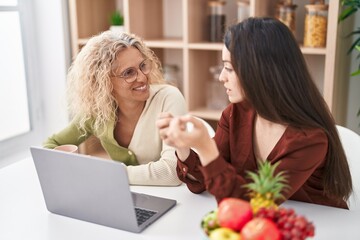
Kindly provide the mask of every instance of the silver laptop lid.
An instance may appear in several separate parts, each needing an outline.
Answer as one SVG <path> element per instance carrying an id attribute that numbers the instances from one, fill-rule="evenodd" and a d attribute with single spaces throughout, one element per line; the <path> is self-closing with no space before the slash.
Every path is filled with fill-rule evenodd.
<path id="1" fill-rule="evenodd" d="M 128 231 L 135 232 L 139 232 L 151 223 L 148 223 L 143 226 L 138 226 L 134 209 L 133 199 L 129 187 L 127 172 L 124 164 L 115 161 L 102 159 L 86 155 L 77 154 L 35 147 L 31 147 L 31 151 L 43 193 L 47 208 L 51 212 L 57 214 L 103 225 Z M 176 204 L 176 201 L 168 199 L 156 198 L 158 202 L 149 206 L 160 206 L 165 209 L 154 209 L 159 213 L 152 217 L 155 220 L 170 208 Z"/>

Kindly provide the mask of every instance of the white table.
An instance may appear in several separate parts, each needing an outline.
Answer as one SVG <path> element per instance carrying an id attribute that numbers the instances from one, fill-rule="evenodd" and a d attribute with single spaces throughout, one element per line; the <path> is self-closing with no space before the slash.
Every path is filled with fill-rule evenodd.
<path id="1" fill-rule="evenodd" d="M 202 240 L 204 236 L 199 226 L 202 216 L 216 207 L 216 202 L 213 197 L 206 193 L 200 194 L 192 194 L 184 185 L 177 187 L 153 187 L 135 186 L 131 187 L 133 191 L 141 192 L 158 196 L 176 199 L 178 202 L 176 206 L 140 234 L 136 234 L 53 214 L 47 211 L 32 159 L 29 158 L 0 169 L 0 240 L 7 240 L 87 240 L 99 239 L 114 240 L 124 239 L 128 240 L 137 239 L 148 239 L 159 240 L 163 239 Z M 294 208 L 298 214 L 302 214 L 315 223 L 316 231 L 316 239 L 339 239 L 343 240 L 350 239 L 360 239 L 360 211 L 351 211 L 300 202 L 288 201 L 284 206 Z"/>

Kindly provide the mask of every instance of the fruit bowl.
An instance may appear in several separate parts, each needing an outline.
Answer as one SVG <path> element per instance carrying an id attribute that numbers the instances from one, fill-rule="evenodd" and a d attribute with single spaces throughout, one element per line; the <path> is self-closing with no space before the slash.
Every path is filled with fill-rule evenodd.
<path id="1" fill-rule="evenodd" d="M 217 240 L 224 240 L 222 239 L 230 240 L 263 239 L 264 235 L 268 237 L 267 239 L 281 240 L 294 239 L 311 239 L 314 235 L 315 229 L 313 223 L 308 221 L 305 217 L 297 214 L 293 209 L 280 207 L 276 209 L 270 209 L 262 208 L 252 216 L 251 220 L 247 221 L 240 231 L 235 230 L 228 227 L 222 227 L 218 220 L 218 209 L 213 210 L 205 214 L 201 220 L 200 226 L 204 234 L 204 239 Z M 236 199 L 241 201 L 240 199 Z"/>
<path id="2" fill-rule="evenodd" d="M 257 173 L 252 172 L 248 172 L 248 177 L 253 181 L 243 186 L 249 190 L 250 202 L 237 198 L 223 198 L 219 204 L 218 208 L 206 214 L 201 221 L 201 227 L 206 236 L 211 240 L 293 240 L 295 239 L 304 240 L 314 236 L 315 229 L 313 224 L 304 217 L 300 215 L 296 214 L 294 210 L 280 207 L 276 204 L 277 200 L 284 199 L 282 193 L 288 189 L 284 172 L 279 172 L 275 175 L 275 169 L 281 162 L 273 164 L 267 161 L 260 161 L 258 164 L 259 167 Z"/>
<path id="3" fill-rule="evenodd" d="M 217 211 L 215 210 L 213 210 L 204 215 L 201 221 L 200 226 L 203 231 L 207 237 L 208 237 L 211 231 L 215 229 L 220 227 L 218 223 L 217 222 L 217 215 L 216 217 Z"/>

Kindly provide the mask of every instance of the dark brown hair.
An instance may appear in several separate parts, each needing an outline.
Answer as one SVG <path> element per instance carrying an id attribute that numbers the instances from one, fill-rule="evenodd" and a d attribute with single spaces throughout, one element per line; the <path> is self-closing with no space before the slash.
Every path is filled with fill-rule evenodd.
<path id="1" fill-rule="evenodd" d="M 269 18 L 249 18 L 243 22 L 230 26 L 225 36 L 225 45 L 231 54 L 231 62 L 238 76 L 245 98 L 254 108 L 261 117 L 273 122 L 285 124 L 298 128 L 320 128 L 325 132 L 328 138 L 328 149 L 324 172 L 324 194 L 337 198 L 347 200 L 352 192 L 352 184 L 349 166 L 336 129 L 335 122 L 325 101 L 311 77 L 302 53 L 293 35 L 286 25 L 275 19 Z"/>

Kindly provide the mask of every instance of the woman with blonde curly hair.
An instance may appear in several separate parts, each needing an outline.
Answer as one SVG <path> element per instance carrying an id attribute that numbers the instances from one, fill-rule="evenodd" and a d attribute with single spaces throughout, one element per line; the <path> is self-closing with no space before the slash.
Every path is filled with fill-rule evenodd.
<path id="1" fill-rule="evenodd" d="M 92 135 L 97 137 L 110 157 L 114 160 L 123 162 L 127 167 L 130 184 L 149 185 L 179 185 L 180 181 L 177 177 L 176 170 L 176 159 L 173 148 L 163 143 L 158 133 L 155 122 L 161 112 L 171 112 L 175 115 L 181 115 L 186 112 L 185 101 L 179 90 L 172 86 L 166 85 L 162 75 L 160 62 L 154 53 L 135 35 L 126 33 L 116 34 L 106 31 L 90 39 L 77 56 L 70 68 L 68 74 L 68 96 L 69 110 L 72 117 L 71 123 L 64 129 L 48 138 L 43 145 L 47 148 L 54 148 L 60 145 L 69 144 L 79 145 Z"/>

